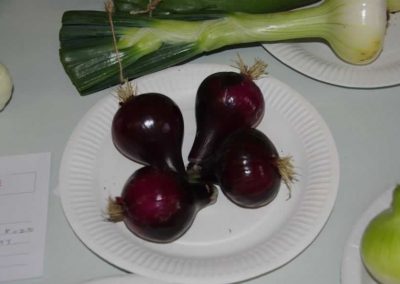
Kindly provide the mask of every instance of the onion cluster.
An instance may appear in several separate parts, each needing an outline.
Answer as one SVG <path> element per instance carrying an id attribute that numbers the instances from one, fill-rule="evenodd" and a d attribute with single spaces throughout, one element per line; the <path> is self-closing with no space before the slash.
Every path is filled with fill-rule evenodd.
<path id="1" fill-rule="evenodd" d="M 212 74 L 204 79 L 197 90 L 195 106 L 196 126 L 196 135 L 188 158 L 189 162 L 186 169 L 182 157 L 182 148 L 184 129 L 183 117 L 179 108 L 169 97 L 158 93 L 150 93 L 129 96 L 123 100 L 112 121 L 112 137 L 115 147 L 126 157 L 143 165 L 128 178 L 119 197 L 110 199 L 108 211 L 109 219 L 114 222 L 122 221 L 136 235 L 148 241 L 164 243 L 171 242 L 179 238 L 190 228 L 198 211 L 216 201 L 218 187 L 233 203 L 246 208 L 255 208 L 266 205 L 274 199 L 278 192 L 282 179 L 287 183 L 293 181 L 293 168 L 288 158 L 280 158 L 274 145 L 267 136 L 256 128 L 263 118 L 265 109 L 264 96 L 254 80 L 266 66 L 260 60 L 251 68 L 242 65 L 241 72 L 220 72 Z"/>

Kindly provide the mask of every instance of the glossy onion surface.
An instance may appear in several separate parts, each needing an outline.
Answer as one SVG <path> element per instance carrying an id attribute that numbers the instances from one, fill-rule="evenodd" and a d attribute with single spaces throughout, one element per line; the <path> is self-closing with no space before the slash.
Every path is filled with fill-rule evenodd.
<path id="1" fill-rule="evenodd" d="M 226 137 L 238 129 L 257 126 L 260 122 L 264 114 L 264 98 L 260 89 L 251 78 L 242 74 L 233 72 L 219 72 L 211 75 L 204 79 L 200 85 L 196 95 L 195 110 L 197 130 L 194 142 L 189 154 L 189 168 L 194 165 L 199 165 L 212 156 L 215 151 Z"/>
<path id="2" fill-rule="evenodd" d="M 221 189 L 228 198 L 239 206 L 251 208 L 261 207 L 271 202 L 276 196 L 279 190 L 281 182 L 281 177 L 278 164 L 279 158 L 277 150 L 269 138 L 260 131 L 256 129 L 249 128 L 237 131 L 227 139 L 223 144 L 214 165 L 214 170 L 216 177 Z"/>
<path id="3" fill-rule="evenodd" d="M 112 137 L 114 144 L 119 151 L 128 158 L 144 165 L 149 165 L 160 168 L 169 168 L 181 173 L 185 173 L 185 168 L 181 153 L 184 133 L 184 125 L 182 113 L 177 105 L 168 97 L 164 95 L 156 93 L 148 93 L 135 96 L 131 96 L 127 101 L 123 102 L 114 116 L 112 123 Z"/>

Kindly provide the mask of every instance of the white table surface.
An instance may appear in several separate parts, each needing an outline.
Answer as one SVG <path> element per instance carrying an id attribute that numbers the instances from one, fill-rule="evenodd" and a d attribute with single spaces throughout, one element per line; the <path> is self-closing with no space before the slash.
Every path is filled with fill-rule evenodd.
<path id="1" fill-rule="evenodd" d="M 58 171 L 63 150 L 74 127 L 91 106 L 108 94 L 109 90 L 83 97 L 79 96 L 63 69 L 58 57 L 58 36 L 62 13 L 67 10 L 78 9 L 102 9 L 104 0 L 0 0 L 0 61 L 8 67 L 14 79 L 15 89 L 11 102 L 0 115 L 0 156 L 41 152 L 51 152 L 52 156 L 47 237 L 45 252 L 44 274 L 40 278 L 11 282 L 15 284 L 35 283 L 52 284 L 77 284 L 89 279 L 125 274 L 88 250 L 77 238 L 65 219 L 59 197 L 54 193 L 58 180 Z M 269 73 L 297 90 L 317 109 L 328 125 L 336 142 L 339 154 L 341 175 L 337 200 L 331 216 L 323 230 L 313 243 L 300 255 L 282 268 L 245 283 L 300 284 L 340 284 L 340 271 L 344 245 L 356 221 L 372 201 L 384 191 L 400 181 L 400 126 L 400 86 L 369 90 L 351 89 L 328 85 L 308 78 L 281 64 L 262 48 L 257 46 L 225 51 L 202 57 L 193 62 L 231 64 L 238 51 L 248 63 L 257 57 L 268 63 Z"/>

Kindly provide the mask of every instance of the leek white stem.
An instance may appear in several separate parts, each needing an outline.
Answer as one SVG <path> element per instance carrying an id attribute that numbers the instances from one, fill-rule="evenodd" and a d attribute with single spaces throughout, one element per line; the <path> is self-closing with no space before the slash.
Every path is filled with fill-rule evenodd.
<path id="1" fill-rule="evenodd" d="M 339 57 L 345 61 L 354 64 L 366 64 L 372 62 L 381 52 L 387 25 L 386 0 L 327 0 L 319 6 L 287 12 L 259 15 L 248 15 L 240 14 L 229 17 L 219 24 L 225 28 L 220 28 L 216 25 L 206 29 L 204 34 L 205 38 L 201 44 L 205 51 L 240 42 L 260 42 L 312 38 L 325 40 Z"/>

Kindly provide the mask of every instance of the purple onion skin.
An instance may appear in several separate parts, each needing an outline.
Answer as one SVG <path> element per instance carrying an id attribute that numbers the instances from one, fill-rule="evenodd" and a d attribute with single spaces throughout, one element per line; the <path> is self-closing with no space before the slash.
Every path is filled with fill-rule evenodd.
<path id="1" fill-rule="evenodd" d="M 121 196 L 118 201 L 122 206 L 124 214 L 124 222 L 128 229 L 141 238 L 148 241 L 160 243 L 169 243 L 179 238 L 189 229 L 193 222 L 198 211 L 207 206 L 215 202 L 216 194 L 215 188 L 198 183 L 188 183 L 186 179 L 174 171 L 146 166 L 139 169 L 129 177 L 123 189 Z"/>
<path id="2" fill-rule="evenodd" d="M 194 142 L 189 154 L 189 169 L 195 166 L 200 166 L 208 159 L 213 156 L 215 151 L 226 137 L 239 129 L 250 127 L 256 127 L 260 122 L 264 114 L 265 104 L 262 92 L 252 79 L 245 75 L 233 72 L 219 72 L 211 75 L 204 79 L 200 85 L 197 92 L 195 106 L 195 111 L 197 128 Z"/>
<path id="3" fill-rule="evenodd" d="M 123 155 L 132 160 L 144 165 L 150 165 L 159 168 L 169 168 L 182 174 L 185 174 L 185 167 L 181 153 L 184 133 L 184 125 L 182 113 L 177 105 L 168 97 L 164 95 L 156 93 L 148 93 L 130 97 L 126 102 L 122 103 L 120 107 L 114 116 L 111 127 L 112 133 L 112 138 L 115 146 Z"/>
<path id="4" fill-rule="evenodd" d="M 230 200 L 241 207 L 250 208 L 256 208 L 264 206 L 271 202 L 277 196 L 281 182 L 281 177 L 277 163 L 279 158 L 278 153 L 274 145 L 268 137 L 260 131 L 256 129 L 248 128 L 236 132 L 229 137 L 223 144 L 215 160 L 213 167 L 214 177 L 224 193 Z"/>

